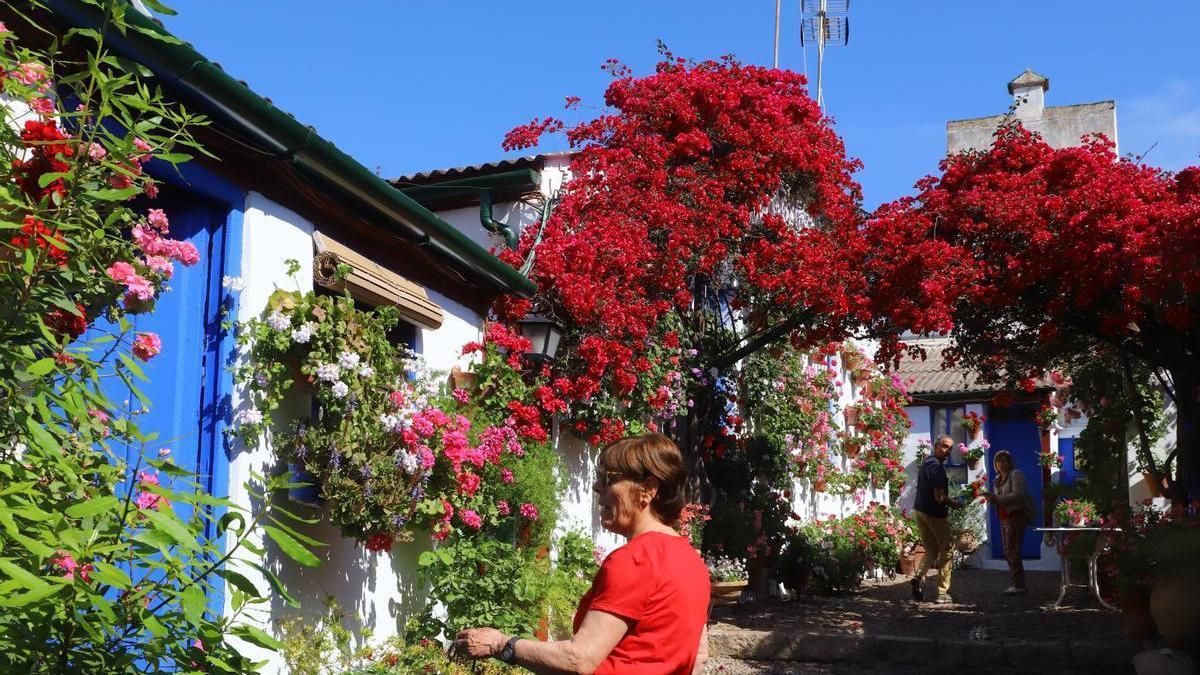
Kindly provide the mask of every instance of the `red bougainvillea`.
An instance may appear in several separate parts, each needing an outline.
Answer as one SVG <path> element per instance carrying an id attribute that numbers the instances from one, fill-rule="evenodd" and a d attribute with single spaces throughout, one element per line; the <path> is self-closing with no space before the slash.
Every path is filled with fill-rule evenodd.
<path id="1" fill-rule="evenodd" d="M 604 66 L 616 77 L 604 99 L 612 111 L 565 132 L 575 152 L 570 165 L 571 176 L 545 229 L 528 228 L 517 250 L 500 254 L 513 263 L 535 256 L 531 276 L 540 289 L 533 302 L 505 298 L 496 309 L 504 321 L 516 321 L 534 305 L 555 317 L 566 329 L 557 371 L 556 392 L 577 402 L 600 394 L 628 400 L 642 378 L 657 372 L 650 345 L 670 332 L 676 348 L 680 337 L 661 323 L 669 312 L 683 317 L 695 309 L 697 288 L 738 286 L 737 304 L 778 317 L 801 312 L 812 319 L 803 325 L 808 340 L 836 337 L 862 308 L 863 278 L 855 261 L 861 254 L 858 226 L 859 187 L 851 177 L 860 164 L 845 157 L 843 143 L 805 89 L 805 77 L 796 73 L 740 64 L 732 59 L 691 63 L 668 55 L 651 76 L 636 78 L 614 61 Z M 505 148 L 532 147 L 541 133 L 561 128 L 559 121 L 547 118 L 516 129 L 505 139 Z M 603 421 L 606 437 L 625 428 L 611 419 Z"/>
<path id="2" fill-rule="evenodd" d="M 990 150 L 952 156 L 941 164 L 942 175 L 927 177 L 917 184 L 918 194 L 881 207 L 867 225 L 874 308 L 881 330 L 909 329 L 918 332 L 950 332 L 955 339 L 956 355 L 991 379 L 1005 378 L 1016 386 L 1023 378 L 1035 377 L 1095 342 L 1106 343 L 1151 366 L 1170 372 L 1177 391 L 1180 421 L 1180 470 L 1186 475 L 1200 447 L 1197 395 L 1200 376 L 1200 167 L 1172 174 L 1115 156 L 1112 144 L 1102 137 L 1089 138 L 1079 147 L 1055 149 L 1015 123 L 1000 128 Z M 884 347 L 895 354 L 895 340 Z"/>

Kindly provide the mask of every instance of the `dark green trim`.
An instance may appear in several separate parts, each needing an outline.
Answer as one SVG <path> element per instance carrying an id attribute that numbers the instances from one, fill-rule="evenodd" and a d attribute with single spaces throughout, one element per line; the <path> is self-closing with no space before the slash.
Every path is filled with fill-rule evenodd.
<path id="1" fill-rule="evenodd" d="M 169 43 L 130 29 L 123 35 L 111 30 L 105 39 L 114 51 L 149 68 L 175 94 L 209 116 L 231 126 L 278 159 L 288 161 L 323 190 L 349 208 L 373 214 L 406 239 L 429 246 L 440 257 L 465 268 L 494 288 L 526 297 L 536 292 L 536 286 L 513 268 L 497 259 L 462 233 L 367 169 L 309 128 L 277 108 L 213 64 L 188 45 Z M 100 30 L 102 17 L 98 9 L 75 0 L 46 0 L 53 13 L 71 25 Z M 138 12 L 130 5 L 126 12 L 127 25 L 169 36 L 161 26 Z"/>
<path id="2" fill-rule="evenodd" d="M 429 209 L 440 209 L 466 205 L 478 202 L 481 190 L 491 191 L 493 203 L 515 199 L 537 189 L 539 182 L 539 173 L 532 169 L 522 169 L 482 176 L 413 185 L 394 183 L 395 187 L 414 200 Z"/>

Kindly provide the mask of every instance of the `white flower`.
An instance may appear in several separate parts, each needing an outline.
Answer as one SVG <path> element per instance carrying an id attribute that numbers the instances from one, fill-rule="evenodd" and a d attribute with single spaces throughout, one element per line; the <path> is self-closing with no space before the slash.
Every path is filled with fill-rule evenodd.
<path id="1" fill-rule="evenodd" d="M 163 447 L 158 452 L 158 457 L 166 457 L 170 455 L 172 451 L 171 448 Z"/>
<path id="2" fill-rule="evenodd" d="M 272 330 L 279 331 L 283 331 L 290 327 L 291 321 L 289 317 L 277 311 L 273 311 L 268 317 L 266 321 L 268 325 Z"/>
<path id="3" fill-rule="evenodd" d="M 12 445 L 13 458 L 17 461 L 22 460 L 23 456 L 28 449 L 28 446 L 22 442 L 14 442 Z"/>
<path id="4" fill-rule="evenodd" d="M 226 275 L 222 279 L 222 287 L 228 290 L 236 292 L 244 291 L 246 287 L 246 283 L 244 278 Z"/>
<path id="5" fill-rule="evenodd" d="M 269 379 L 266 374 L 260 372 L 255 374 L 254 379 L 255 384 L 261 388 L 265 388 L 269 384 Z"/>
<path id="6" fill-rule="evenodd" d="M 402 424 L 400 418 L 393 414 L 388 414 L 386 413 L 379 416 L 380 421 L 386 431 L 393 432 Z"/>
<path id="7" fill-rule="evenodd" d="M 360 362 L 360 357 L 357 353 L 344 351 L 339 354 L 339 363 L 340 367 L 349 371 L 352 371 L 357 368 Z"/>
<path id="8" fill-rule="evenodd" d="M 251 408 L 239 411 L 235 416 L 234 422 L 239 425 L 252 425 L 261 423 L 263 420 L 262 412 L 256 409 Z"/>
<path id="9" fill-rule="evenodd" d="M 305 344 L 309 342 L 316 326 L 311 322 L 307 322 L 292 331 L 291 336 L 292 340 L 299 344 Z"/>
<path id="10" fill-rule="evenodd" d="M 399 465 L 406 474 L 413 474 L 417 472 L 420 466 L 419 458 L 415 453 L 407 452 L 402 452 L 399 461 Z"/>
<path id="11" fill-rule="evenodd" d="M 363 364 L 359 369 L 359 374 L 361 378 L 368 379 L 374 376 L 374 369 L 368 364 Z"/>
<path id="12" fill-rule="evenodd" d="M 331 390 L 334 396 L 338 398 L 344 398 L 349 393 L 349 389 L 348 385 L 341 381 L 337 381 L 332 384 Z"/>
<path id="13" fill-rule="evenodd" d="M 340 368 L 335 364 L 322 364 L 317 367 L 315 375 L 321 381 L 333 382 L 338 380 L 340 376 Z"/>

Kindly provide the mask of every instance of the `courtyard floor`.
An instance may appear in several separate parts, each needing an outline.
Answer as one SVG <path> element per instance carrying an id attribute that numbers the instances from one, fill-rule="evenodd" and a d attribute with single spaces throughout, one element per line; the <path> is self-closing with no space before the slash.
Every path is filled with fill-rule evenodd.
<path id="1" fill-rule="evenodd" d="M 707 672 L 741 673 L 762 672 L 922 672 L 923 658 L 952 668 L 969 664 L 974 672 L 1045 672 L 1052 663 L 1082 670 L 1110 670 L 1133 652 L 1117 612 L 1104 609 L 1081 595 L 1067 596 L 1078 604 L 1066 609 L 1048 609 L 1058 597 L 1058 572 L 1027 572 L 1028 596 L 1006 596 L 1001 592 L 1009 583 L 1007 571 L 955 570 L 951 592 L 956 603 L 948 605 L 913 602 L 907 577 L 866 583 L 860 592 L 838 597 L 805 596 L 796 601 L 767 603 L 758 607 L 716 608 L 710 624 L 711 643 L 715 658 Z M 926 583 L 926 595 L 934 594 L 935 577 Z"/>

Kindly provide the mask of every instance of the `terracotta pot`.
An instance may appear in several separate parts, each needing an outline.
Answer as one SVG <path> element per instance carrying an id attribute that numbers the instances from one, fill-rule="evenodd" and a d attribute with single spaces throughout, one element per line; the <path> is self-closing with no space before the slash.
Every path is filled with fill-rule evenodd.
<path id="1" fill-rule="evenodd" d="M 294 358 L 290 358 L 286 361 L 289 371 L 289 375 L 293 382 L 293 386 L 301 392 L 310 393 L 316 393 L 315 384 L 312 376 L 304 375 L 301 371 L 301 365 L 299 360 Z"/>
<path id="2" fill-rule="evenodd" d="M 1160 635 L 1169 643 L 1194 644 L 1200 639 L 1200 572 L 1191 571 L 1169 576 L 1155 581 L 1149 600 L 1149 610 Z"/>
<path id="3" fill-rule="evenodd" d="M 859 416 L 859 409 L 857 405 L 848 405 L 843 409 L 845 424 L 847 429 L 853 428 L 857 424 Z"/>
<path id="4" fill-rule="evenodd" d="M 1152 497 L 1162 497 L 1162 488 L 1161 479 L 1156 479 L 1155 475 L 1149 472 L 1143 472 L 1143 477 L 1145 482 Z"/>
<path id="5" fill-rule="evenodd" d="M 813 483 L 813 491 L 821 493 L 825 492 L 826 486 L 826 480 L 820 479 Z"/>
<path id="6" fill-rule="evenodd" d="M 458 388 L 463 389 L 469 392 L 475 392 L 478 386 L 478 378 L 476 373 L 462 371 L 457 365 L 452 368 L 449 376 L 453 388 Z"/>
<path id="7" fill-rule="evenodd" d="M 907 555 L 901 555 L 899 559 L 898 571 L 901 575 L 908 576 L 912 575 L 915 571 L 916 567 L 915 562 L 915 556 L 911 554 Z"/>
<path id="8" fill-rule="evenodd" d="M 853 459 L 857 458 L 861 449 L 861 440 L 850 438 L 845 441 L 843 448 L 844 453 L 848 458 Z"/>
<path id="9" fill-rule="evenodd" d="M 973 460 L 968 460 L 967 464 L 970 470 L 977 470 L 980 460 L 981 459 L 975 459 Z"/>
<path id="10" fill-rule="evenodd" d="M 715 581 L 711 582 L 711 598 L 713 606 L 728 606 L 736 604 L 742 592 L 748 585 L 748 580 L 724 582 Z"/>
<path id="11" fill-rule="evenodd" d="M 864 370 L 854 370 L 851 377 L 853 384 L 860 387 L 867 383 L 870 379 L 870 375 L 868 371 Z"/>
<path id="12" fill-rule="evenodd" d="M 1121 613 L 1124 626 L 1131 638 L 1142 640 L 1153 639 L 1157 634 L 1157 630 L 1150 608 L 1150 589 L 1143 587 L 1135 587 L 1118 594 L 1117 603 Z"/>
<path id="13" fill-rule="evenodd" d="M 975 428 L 972 432 L 971 436 L 973 440 L 978 440 L 982 437 L 983 429 L 981 425 Z"/>

